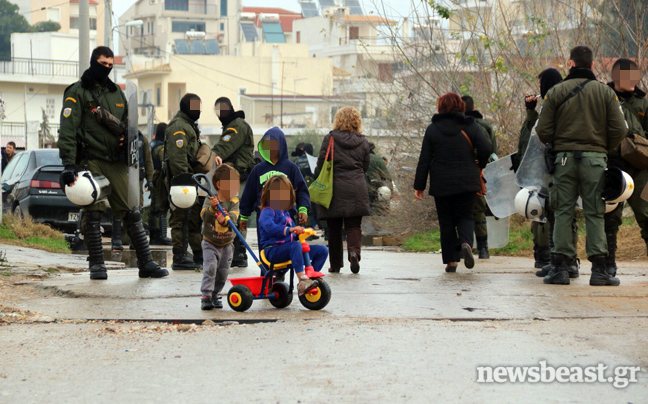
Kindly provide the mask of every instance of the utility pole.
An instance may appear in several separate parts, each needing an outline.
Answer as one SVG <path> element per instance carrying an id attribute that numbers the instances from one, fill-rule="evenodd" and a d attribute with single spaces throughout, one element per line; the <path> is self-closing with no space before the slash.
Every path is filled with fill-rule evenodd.
<path id="1" fill-rule="evenodd" d="M 285 62 L 282 62 L 282 76 L 281 80 L 280 109 L 280 128 L 284 129 L 283 120 L 283 94 L 284 76 Z"/>
<path id="2" fill-rule="evenodd" d="M 85 70 L 89 67 L 90 54 L 89 49 L 89 0 L 79 0 L 79 75 L 81 76 Z"/>
<path id="3" fill-rule="evenodd" d="M 104 9 L 104 46 L 111 48 L 112 26 L 112 18 L 111 20 L 112 13 L 111 0 L 105 0 Z"/>

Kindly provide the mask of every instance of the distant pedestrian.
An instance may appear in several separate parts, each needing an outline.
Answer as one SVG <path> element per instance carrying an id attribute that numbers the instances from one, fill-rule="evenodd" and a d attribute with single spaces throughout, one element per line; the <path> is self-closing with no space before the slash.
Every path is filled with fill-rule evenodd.
<path id="1" fill-rule="evenodd" d="M 456 93 L 448 93 L 436 100 L 438 113 L 432 117 L 432 123 L 427 129 L 424 137 L 414 183 L 415 197 L 422 200 L 429 176 L 430 188 L 429 193 L 435 200 L 441 235 L 442 258 L 448 272 L 455 272 L 462 253 L 467 268 L 474 267 L 474 258 L 472 252 L 474 226 L 473 213 L 474 202 L 480 189 L 480 168 L 485 167 L 492 152 L 490 143 L 476 122 L 474 118 L 465 116 L 465 103 Z"/>
<path id="2" fill-rule="evenodd" d="M 6 167 L 9 163 L 15 156 L 15 152 L 16 146 L 15 142 L 11 141 L 9 142 L 8 142 L 2 155 L 2 169 L 3 173 Z"/>
<path id="3" fill-rule="evenodd" d="M 361 116 L 358 110 L 348 107 L 338 110 L 335 116 L 334 128 L 329 134 L 325 136 L 320 149 L 316 173 L 322 168 L 330 139 L 334 139 L 333 166 L 333 194 L 329 208 L 318 205 L 318 218 L 327 220 L 329 233 L 330 267 L 329 272 L 338 273 L 343 266 L 343 227 L 346 233 L 347 239 L 348 258 L 352 273 L 358 273 L 360 269 L 362 232 L 361 227 L 362 217 L 370 215 L 369 198 L 365 175 L 369 168 L 370 161 L 369 144 L 365 136 L 361 134 L 362 130 Z"/>

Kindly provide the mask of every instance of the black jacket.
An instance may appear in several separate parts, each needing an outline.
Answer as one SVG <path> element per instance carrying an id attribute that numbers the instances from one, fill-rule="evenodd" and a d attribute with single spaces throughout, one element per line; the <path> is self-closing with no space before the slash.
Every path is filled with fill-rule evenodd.
<path id="1" fill-rule="evenodd" d="M 319 219 L 344 218 L 362 216 L 368 216 L 370 213 L 368 191 L 365 179 L 365 174 L 368 169 L 370 161 L 369 144 L 364 135 L 350 132 L 334 130 L 324 137 L 321 147 L 317 164 L 316 175 L 318 175 L 324 161 L 330 137 L 333 136 L 334 140 L 333 177 L 333 194 L 331 203 L 328 209 L 317 204 Z"/>
<path id="2" fill-rule="evenodd" d="M 428 177 L 430 177 L 430 187 L 429 194 L 433 196 L 447 196 L 469 192 L 476 192 L 480 190 L 480 170 L 475 161 L 475 152 L 481 168 L 485 167 L 492 150 L 490 143 L 473 118 L 460 113 L 435 114 L 432 123 L 427 129 L 424 137 L 414 183 L 414 190 L 425 190 Z M 468 141 L 461 132 L 463 129 L 472 142 L 474 150 L 470 147 Z"/>

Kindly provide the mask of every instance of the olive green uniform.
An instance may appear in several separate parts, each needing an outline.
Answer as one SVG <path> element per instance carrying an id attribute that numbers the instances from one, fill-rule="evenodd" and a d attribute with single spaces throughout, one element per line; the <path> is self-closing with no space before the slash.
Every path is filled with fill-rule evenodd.
<path id="1" fill-rule="evenodd" d="M 197 154 L 199 143 L 198 139 L 200 132 L 196 124 L 183 112 L 178 112 L 174 118 L 170 121 L 165 132 L 165 143 L 164 150 L 166 154 L 166 168 L 169 179 L 184 173 L 194 173 L 192 164 Z M 193 251 L 201 251 L 201 224 L 200 213 L 202 205 L 198 200 L 190 209 L 172 209 L 169 223 L 173 248 L 183 248 L 183 225 L 187 220 L 189 229 L 188 241 Z"/>
<path id="2" fill-rule="evenodd" d="M 586 250 L 589 258 L 607 256 L 607 245 L 604 228 L 604 218 L 605 204 L 602 198 L 605 185 L 604 173 L 607 165 L 607 153 L 617 147 L 626 135 L 627 127 L 615 93 L 609 87 L 597 81 L 590 82 L 576 95 L 560 106 L 569 93 L 594 74 L 588 69 L 572 69 L 572 73 L 561 83 L 553 87 L 548 93 L 542 106 L 536 130 L 541 142 L 552 144 L 556 153 L 553 183 L 549 190 L 550 205 L 555 217 L 553 253 L 572 259 L 577 256 L 572 234 L 572 225 L 576 201 L 581 195 L 586 225 Z"/>
<path id="3" fill-rule="evenodd" d="M 99 174 L 105 176 L 111 184 L 111 193 L 108 199 L 114 216 L 119 219 L 123 219 L 125 215 L 130 209 L 127 204 L 128 198 L 128 168 L 122 155 L 126 154 L 126 146 L 120 146 L 119 138 L 105 127 L 99 123 L 91 111 L 97 107 L 91 91 L 83 87 L 79 81 L 67 88 L 64 94 L 63 108 L 61 113 L 58 146 L 61 158 L 64 164 L 86 165 L 93 174 Z M 101 107 L 126 124 L 128 118 L 126 97 L 118 86 L 113 92 L 105 85 L 95 84 L 92 89 L 100 103 Z M 83 209 L 87 212 L 98 211 L 104 212 L 106 208 L 105 202 L 100 202 Z"/>
<path id="4" fill-rule="evenodd" d="M 621 159 L 619 146 L 614 151 L 610 153 L 610 165 L 617 166 L 633 177 L 635 190 L 628 200 L 629 204 L 633 210 L 637 222 L 641 229 L 641 237 L 648 242 L 648 202 L 644 201 L 640 196 L 643 189 L 648 181 L 648 170 L 638 170 L 633 167 Z M 637 135 L 646 138 L 646 132 L 648 129 L 648 100 L 645 93 L 637 87 L 630 98 L 619 97 L 619 101 L 623 109 L 624 116 L 629 128 L 629 133 Z M 617 232 L 619 227 L 622 223 L 622 213 L 624 204 L 620 203 L 618 207 L 613 211 L 605 215 L 605 225 L 606 233 Z M 610 83 L 610 88 L 614 85 Z"/>
<path id="5" fill-rule="evenodd" d="M 476 196 L 474 204 L 474 231 L 477 240 L 486 240 L 488 235 L 487 229 L 486 214 L 488 211 L 488 206 L 484 196 Z M 477 110 L 472 112 L 479 115 L 475 117 L 476 122 L 492 146 L 492 153 L 496 155 L 498 151 L 498 146 L 492 125 L 485 119 L 482 116 Z"/>
<path id="6" fill-rule="evenodd" d="M 388 213 L 390 205 L 388 201 L 384 202 L 378 200 L 378 189 L 384 185 L 392 189 L 392 180 L 391 175 L 382 157 L 374 153 L 370 153 L 370 160 L 369 167 L 365 175 L 369 194 L 370 208 L 372 215 L 383 215 Z"/>
<path id="7" fill-rule="evenodd" d="M 153 178 L 154 170 L 151 152 L 150 148 L 149 141 L 146 136 L 142 136 L 142 144 L 140 148 L 140 153 L 143 153 L 143 157 L 144 163 L 143 167 L 139 167 L 140 171 L 140 207 L 143 207 L 144 201 L 143 189 L 144 181 L 145 179 L 148 182 L 152 182 Z M 147 223 L 149 214 L 152 206 L 150 205 L 142 209 L 142 219 L 144 223 Z"/>
<path id="8" fill-rule="evenodd" d="M 153 189 L 151 192 L 151 201 L 150 210 L 152 214 L 149 217 L 149 228 L 152 230 L 160 229 L 160 216 L 155 213 L 168 210 L 168 190 L 164 180 L 165 178 L 163 174 L 160 170 L 154 169 L 152 177 Z M 152 161 L 155 160 L 159 165 L 160 167 L 164 158 L 164 143 L 154 146 L 151 152 Z"/>

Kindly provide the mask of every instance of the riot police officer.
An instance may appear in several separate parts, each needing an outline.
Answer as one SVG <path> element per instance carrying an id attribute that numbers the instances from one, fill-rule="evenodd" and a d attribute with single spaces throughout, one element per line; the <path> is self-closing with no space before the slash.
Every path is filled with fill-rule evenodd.
<path id="1" fill-rule="evenodd" d="M 199 138 L 200 134 L 197 123 L 201 113 L 201 98 L 195 94 L 188 93 L 180 100 L 180 110 L 169 123 L 165 133 L 165 142 L 164 146 L 165 156 L 164 169 L 168 179 L 172 179 L 182 174 L 194 174 L 193 163 L 196 158 L 200 144 Z M 201 226 L 200 211 L 203 204 L 197 200 L 189 209 L 182 209 L 172 205 L 170 222 L 173 257 L 172 270 L 184 270 L 197 269 L 202 265 L 201 232 Z M 189 257 L 188 246 L 192 246 L 193 258 Z"/>
<path id="2" fill-rule="evenodd" d="M 230 100 L 225 97 L 220 97 L 215 102 L 215 110 L 217 115 L 223 126 L 223 132 L 217 143 L 213 146 L 212 150 L 216 156 L 216 164 L 225 163 L 230 163 L 236 168 L 239 173 L 240 179 L 240 191 L 238 197 L 240 198 L 246 183 L 246 179 L 254 165 L 254 144 L 253 131 L 249 125 L 245 120 L 245 115 L 244 111 L 235 111 Z M 247 267 L 247 260 L 246 249 L 238 238 L 234 239 L 234 254 L 231 267 Z M 242 237 L 246 237 L 246 231 L 241 231 Z"/>
<path id="3" fill-rule="evenodd" d="M 167 214 L 168 210 L 168 190 L 165 183 L 162 171 L 162 164 L 164 160 L 164 150 L 165 132 L 167 128 L 167 123 L 159 123 L 156 127 L 155 136 L 154 140 L 150 143 L 150 148 L 154 171 L 153 172 L 153 189 L 151 193 L 151 201 L 149 217 L 150 244 L 155 245 L 164 245 L 168 246 L 172 245 L 171 239 L 166 236 L 168 224 Z"/>
<path id="4" fill-rule="evenodd" d="M 597 80 L 592 70 L 593 56 L 592 50 L 584 46 L 576 46 L 570 53 L 571 71 L 563 82 L 553 87 L 548 93 L 542 107 L 536 130 L 541 141 L 552 146 L 555 152 L 553 182 L 549 189 L 550 203 L 555 219 L 552 254 L 553 267 L 543 281 L 548 284 L 569 284 L 568 265 L 576 255 L 572 234 L 572 225 L 577 198 L 581 196 L 586 224 L 586 249 L 588 257 L 592 264 L 592 274 L 590 280 L 592 286 L 619 285 L 620 281 L 607 272 L 605 262 L 608 251 L 604 228 L 605 203 L 603 196 L 607 163 L 607 153 L 617 147 L 625 136 L 628 128 L 616 95 L 612 89 Z"/>
<path id="5" fill-rule="evenodd" d="M 101 46 L 93 50 L 89 69 L 84 72 L 80 80 L 67 88 L 64 93 L 63 109 L 61 113 L 58 145 L 64 168 L 60 178 L 62 186 L 74 187 L 81 166 L 86 167 L 92 174 L 105 176 L 110 183 L 111 193 L 108 199 L 114 215 L 120 219 L 124 218 L 129 233 L 135 247 L 140 278 L 168 276 L 168 271 L 162 268 L 153 260 L 141 218 L 139 207 L 128 207 L 128 167 L 125 160 L 127 146 L 125 141 L 128 118 L 127 100 L 124 93 L 108 78 L 113 66 L 114 54 L 109 48 Z M 104 261 L 100 228 L 101 217 L 106 208 L 105 202 L 97 202 L 85 208 L 83 232 L 89 251 L 90 279 L 107 279 L 107 273 Z"/>

